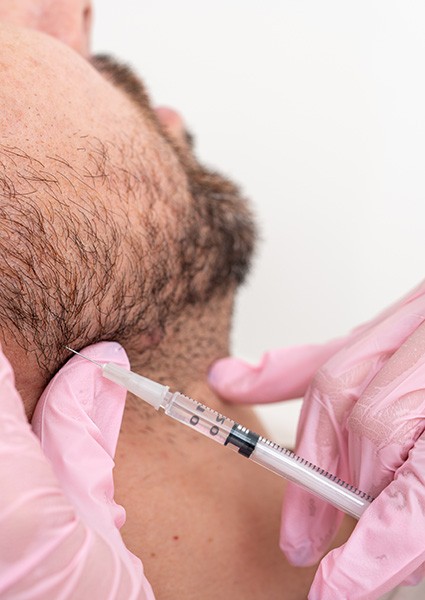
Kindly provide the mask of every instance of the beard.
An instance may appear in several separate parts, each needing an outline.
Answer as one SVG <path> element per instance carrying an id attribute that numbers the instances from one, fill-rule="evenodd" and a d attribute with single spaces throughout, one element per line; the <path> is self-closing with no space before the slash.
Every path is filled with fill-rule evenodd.
<path id="1" fill-rule="evenodd" d="M 109 56 L 101 55 L 91 60 L 94 67 L 127 95 L 139 109 L 144 117 L 171 148 L 187 178 L 190 205 L 187 218 L 180 221 L 180 226 L 184 234 L 180 242 L 179 252 L 181 257 L 180 275 L 185 277 L 189 286 L 185 302 L 194 302 L 203 301 L 216 291 L 228 289 L 229 284 L 242 284 L 249 270 L 256 237 L 256 229 L 247 199 L 243 197 L 237 185 L 220 174 L 202 166 L 193 153 L 194 137 L 190 132 L 185 132 L 186 143 L 185 147 L 176 143 L 162 127 L 152 107 L 143 83 L 128 66 L 121 64 Z M 197 279 L 202 279 L 200 285 L 196 286 Z"/>
<path id="2" fill-rule="evenodd" d="M 142 84 L 130 69 L 107 57 L 98 57 L 92 61 L 96 69 L 116 87 L 125 93 L 178 164 L 185 181 L 185 200 L 180 202 L 158 190 L 160 186 L 150 177 L 145 209 L 141 214 L 136 228 L 126 211 L 108 210 L 96 194 L 79 192 L 70 209 L 62 203 L 57 166 L 64 170 L 64 160 L 50 157 L 43 162 L 43 168 L 23 150 L 4 145 L 0 147 L 0 196 L 3 200 L 0 210 L 0 248 L 3 256 L 2 285 L 0 292 L 0 322 L 27 352 L 34 353 L 47 381 L 62 364 L 67 354 L 64 345 L 78 348 L 102 340 L 115 340 L 126 346 L 132 345 L 142 351 L 161 340 L 168 325 L 192 305 L 206 305 L 213 299 L 226 295 L 244 280 L 248 272 L 256 236 L 252 215 L 237 186 L 217 173 L 207 169 L 197 162 L 190 147 L 184 148 L 174 142 L 161 127 Z M 85 140 L 92 179 L 106 177 L 110 141 Z M 135 182 L 141 179 L 147 165 L 140 158 L 136 176 L 127 165 L 120 167 L 120 173 L 126 172 L 126 185 L 109 183 L 109 191 L 120 197 L 137 195 Z M 77 189 L 82 176 L 73 169 L 66 176 L 72 187 Z M 120 154 L 125 158 L 131 154 L 127 139 L 112 145 L 122 144 Z M 166 217 L 159 219 L 158 211 Z"/>

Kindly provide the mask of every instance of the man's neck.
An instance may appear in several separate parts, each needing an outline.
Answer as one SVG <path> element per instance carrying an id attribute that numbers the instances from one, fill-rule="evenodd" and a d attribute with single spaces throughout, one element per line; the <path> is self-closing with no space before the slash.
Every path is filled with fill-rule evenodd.
<path id="1" fill-rule="evenodd" d="M 202 396 L 210 395 L 209 389 L 206 383 L 208 370 L 213 361 L 228 354 L 230 321 L 233 300 L 230 294 L 228 297 L 215 299 L 205 306 L 189 306 L 185 308 L 184 315 L 178 318 L 168 327 L 165 335 L 159 344 L 146 347 L 143 340 L 135 340 L 124 346 L 128 353 L 132 370 L 167 385 L 172 389 L 195 395 L 202 381 L 204 389 Z M 3 331 L 1 341 L 2 347 L 14 370 L 17 388 L 23 400 L 28 418 L 31 419 L 36 404 L 48 382 L 47 374 L 38 365 L 36 352 L 26 350 L 16 342 L 16 338 Z M 137 400 L 136 407 L 144 413 L 143 401 Z M 127 404 L 130 405 L 136 400 L 129 395 Z"/>
<path id="2" fill-rule="evenodd" d="M 208 371 L 213 361 L 229 354 L 229 335 L 233 298 L 229 297 L 215 299 L 206 306 L 194 306 L 186 307 L 184 315 L 180 317 L 168 328 L 165 336 L 157 346 L 142 352 L 128 349 L 128 353 L 132 370 L 168 386 L 173 389 L 188 394 L 196 390 L 201 382 L 206 383 Z"/>
<path id="3" fill-rule="evenodd" d="M 175 322 L 173 327 L 169 329 L 165 338 L 157 348 L 140 354 L 128 352 L 132 370 L 170 387 L 171 392 L 178 391 L 235 420 L 253 429 L 263 435 L 267 435 L 258 420 L 242 406 L 225 403 L 213 393 L 207 382 L 208 371 L 213 361 L 228 355 L 229 351 L 229 336 L 233 297 L 216 299 L 207 306 L 186 308 L 184 317 Z M 155 410 L 140 399 L 128 393 L 121 436 L 129 435 L 140 441 L 140 434 L 155 430 L 160 431 L 164 424 L 163 419 L 157 419 Z"/>

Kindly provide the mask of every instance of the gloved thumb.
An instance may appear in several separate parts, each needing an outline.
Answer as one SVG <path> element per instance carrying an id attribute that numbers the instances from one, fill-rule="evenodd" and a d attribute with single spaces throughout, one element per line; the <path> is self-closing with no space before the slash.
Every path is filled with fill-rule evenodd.
<path id="1" fill-rule="evenodd" d="M 114 465 L 113 461 L 125 403 L 126 391 L 103 377 L 100 367 L 76 355 L 68 361 L 52 380 L 42 395 L 37 405 L 32 422 L 33 430 L 39 438 L 44 452 L 49 459 L 65 493 L 85 522 L 113 543 L 117 543 L 118 529 L 125 522 L 125 510 L 113 502 L 114 488 L 112 473 Z M 86 348 L 82 351 L 85 356 L 100 363 L 113 362 L 125 367 L 129 365 L 125 350 L 118 343 L 104 342 Z"/>
<path id="2" fill-rule="evenodd" d="M 303 397 L 315 373 L 344 343 L 346 339 L 337 339 L 322 345 L 307 345 L 275 349 L 264 354 L 259 364 L 254 367 L 239 359 L 231 357 L 219 360 L 212 365 L 209 374 L 209 384 L 222 399 L 237 403 L 265 403 L 274 402 Z"/>

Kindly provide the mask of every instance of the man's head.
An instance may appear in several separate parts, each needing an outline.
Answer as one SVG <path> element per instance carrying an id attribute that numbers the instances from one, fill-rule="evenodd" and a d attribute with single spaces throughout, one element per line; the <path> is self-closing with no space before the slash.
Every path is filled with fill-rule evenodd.
<path id="1" fill-rule="evenodd" d="M 1 251 L 0 326 L 4 343 L 35 359 L 47 379 L 66 358 L 65 343 L 77 348 L 102 339 L 114 339 L 141 351 L 160 340 L 167 326 L 189 306 L 205 304 L 218 296 L 226 296 L 245 277 L 253 244 L 254 230 L 250 215 L 234 184 L 198 166 L 190 151 L 173 142 L 163 131 L 139 81 L 127 70 L 104 58 L 93 61 L 94 68 L 60 43 L 34 32 L 0 27 L 2 85 L 0 92 L 1 111 L 0 158 L 0 245 Z"/>

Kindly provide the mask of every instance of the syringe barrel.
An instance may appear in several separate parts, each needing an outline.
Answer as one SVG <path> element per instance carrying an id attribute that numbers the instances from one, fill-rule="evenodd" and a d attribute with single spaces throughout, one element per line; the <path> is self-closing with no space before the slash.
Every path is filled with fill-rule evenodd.
<path id="1" fill-rule="evenodd" d="M 309 492 L 327 501 L 332 505 L 359 520 L 363 512 L 370 504 L 373 499 L 365 493 L 358 490 L 353 486 L 300 457 L 288 450 L 270 441 L 260 437 L 250 458 L 255 462 L 303 487 Z"/>
<path id="2" fill-rule="evenodd" d="M 180 393 L 168 393 L 167 398 L 162 408 L 167 415 L 192 428 L 224 446 L 229 435 L 235 424 L 234 421 L 198 402 Z"/>
<path id="3" fill-rule="evenodd" d="M 320 468 L 296 455 L 292 452 L 262 437 L 221 414 L 196 401 L 179 393 L 172 394 L 168 391 L 164 402 L 161 407 L 167 415 L 210 438 L 222 445 L 227 445 L 237 452 L 279 475 L 302 486 L 308 491 L 329 502 L 337 508 L 358 519 L 373 499 L 369 496 Z"/>

